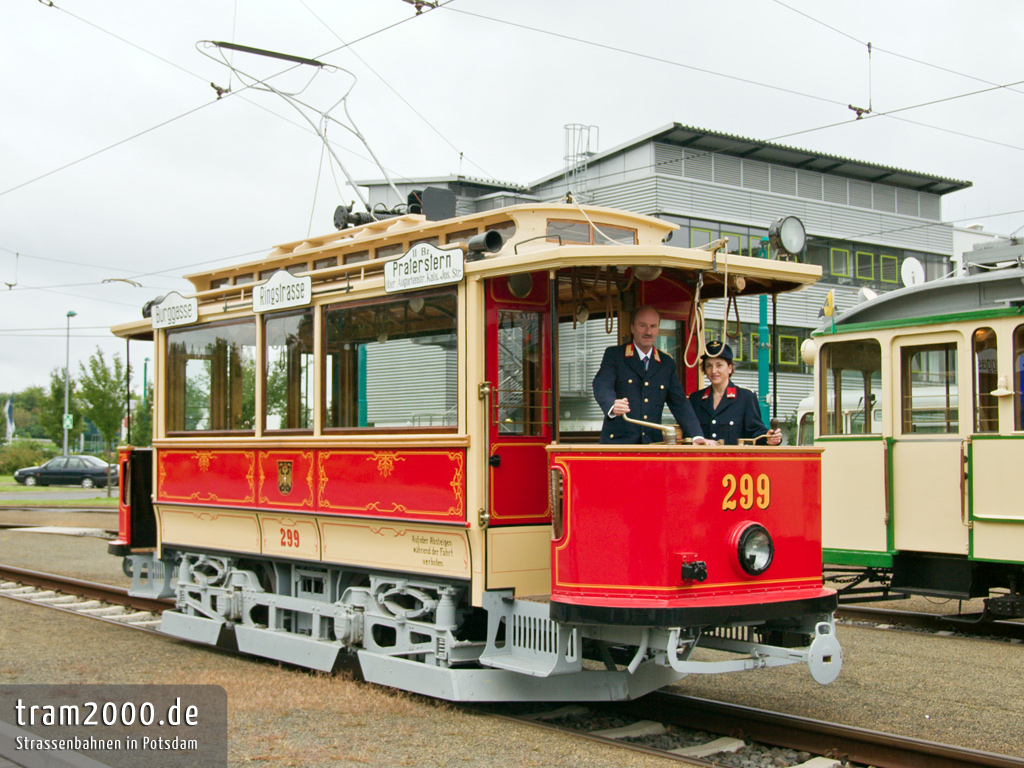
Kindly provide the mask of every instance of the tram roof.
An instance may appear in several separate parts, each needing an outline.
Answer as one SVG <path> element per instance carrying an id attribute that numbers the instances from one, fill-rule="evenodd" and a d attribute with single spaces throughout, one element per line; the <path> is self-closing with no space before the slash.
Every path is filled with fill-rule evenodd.
<path id="1" fill-rule="evenodd" d="M 438 221 L 428 221 L 421 215 L 403 215 L 319 236 L 277 245 L 265 258 L 185 276 L 195 286 L 202 321 L 214 320 L 224 313 L 236 314 L 251 302 L 252 290 L 279 269 L 313 277 L 313 295 L 379 289 L 383 284 L 383 264 L 399 256 L 413 244 L 431 238 L 514 225 L 514 232 L 499 251 L 465 262 L 466 279 L 575 268 L 595 272 L 613 267 L 619 274 L 641 267 L 661 268 L 693 280 L 703 275 L 702 299 L 722 297 L 727 278 L 729 294 L 752 295 L 798 290 L 816 282 L 822 274 L 818 266 L 793 262 L 754 258 L 706 248 L 681 248 L 663 243 L 677 225 L 654 217 L 608 208 L 555 203 L 520 205 Z M 636 230 L 637 244 L 613 244 L 603 245 L 554 241 L 547 228 L 550 220 L 574 222 Z M 152 333 L 149 319 L 114 326 L 115 335 L 141 339 Z M 359 254 L 361 260 L 346 263 L 344 257 Z M 385 258 L 376 255 L 381 248 L 392 248 Z M 439 247 L 454 247 L 456 242 L 442 242 Z M 737 289 L 738 275 L 746 284 Z"/>
<path id="2" fill-rule="evenodd" d="M 944 278 L 899 289 L 866 301 L 836 316 L 834 324 L 836 331 L 850 331 L 879 327 L 934 324 L 978 314 L 1024 314 L 1024 268 L 1014 267 L 963 276 Z M 832 323 L 828 322 L 815 331 L 813 335 L 828 335 L 831 331 Z"/>

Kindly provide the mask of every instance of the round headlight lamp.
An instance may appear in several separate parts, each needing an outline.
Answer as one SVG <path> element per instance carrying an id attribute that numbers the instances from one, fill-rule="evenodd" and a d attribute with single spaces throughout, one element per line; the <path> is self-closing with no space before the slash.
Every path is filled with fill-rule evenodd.
<path id="1" fill-rule="evenodd" d="M 774 555 L 774 544 L 771 537 L 766 528 L 758 524 L 750 524 L 742 530 L 738 538 L 737 552 L 739 563 L 745 573 L 755 576 L 763 574 L 771 565 Z"/>

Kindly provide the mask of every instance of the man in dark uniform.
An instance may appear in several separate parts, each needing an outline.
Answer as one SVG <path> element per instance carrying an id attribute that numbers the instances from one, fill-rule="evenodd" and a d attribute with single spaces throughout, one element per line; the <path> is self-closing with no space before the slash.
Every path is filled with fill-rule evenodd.
<path id="1" fill-rule="evenodd" d="M 702 368 L 710 384 L 707 388 L 690 393 L 689 399 L 704 433 L 722 445 L 738 445 L 740 440 L 766 436 L 759 444 L 776 445 L 781 444 L 781 431 L 777 429 L 769 430 L 762 421 L 757 397 L 752 391 L 735 385 L 730 379 L 734 370 L 732 349 L 728 345 L 717 339 L 706 344 L 706 353 L 702 356 Z"/>
<path id="2" fill-rule="evenodd" d="M 607 348 L 593 383 L 594 395 L 605 416 L 600 438 L 601 443 L 645 444 L 662 441 L 662 431 L 626 422 L 621 416 L 628 413 L 631 419 L 660 424 L 666 403 L 686 437 L 692 437 L 695 444 L 714 444 L 705 440 L 696 417 L 679 380 L 673 358 L 654 347 L 661 317 L 653 307 L 645 306 L 634 312 L 631 328 L 633 340 L 623 345 Z"/>

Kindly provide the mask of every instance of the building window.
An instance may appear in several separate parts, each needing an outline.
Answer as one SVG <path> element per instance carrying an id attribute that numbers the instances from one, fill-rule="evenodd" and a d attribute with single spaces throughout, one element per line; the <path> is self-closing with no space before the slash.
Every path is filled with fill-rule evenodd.
<path id="1" fill-rule="evenodd" d="M 785 365 L 797 366 L 800 364 L 799 347 L 800 340 L 797 336 L 785 335 L 778 335 L 778 341 L 779 347 L 777 356 L 778 364 Z"/>
<path id="2" fill-rule="evenodd" d="M 823 374 L 819 383 L 818 410 L 821 415 L 820 427 L 821 435 L 876 434 L 881 432 L 881 406 L 877 402 L 877 393 L 881 386 L 881 346 L 876 340 L 857 340 L 824 344 L 821 350 L 821 368 Z"/>
<path id="3" fill-rule="evenodd" d="M 457 424 L 457 301 L 454 289 L 430 293 L 407 294 L 393 300 L 353 305 L 327 306 L 323 312 L 323 426 L 328 429 L 347 428 L 386 428 L 453 427 Z"/>
<path id="4" fill-rule="evenodd" d="M 974 420 L 974 432 L 979 433 L 998 432 L 998 398 L 990 393 L 998 387 L 997 351 L 997 336 L 992 328 L 978 328 L 973 335 L 973 356 Z"/>
<path id="5" fill-rule="evenodd" d="M 167 331 L 167 430 L 171 432 L 192 431 L 251 431 L 254 426 L 255 409 L 256 337 L 255 320 L 250 318 L 245 321 L 207 325 Z"/>
<path id="6" fill-rule="evenodd" d="M 693 227 L 690 232 L 690 247 L 695 248 L 710 244 L 715 238 L 715 233 L 711 230 Z"/>
<path id="7" fill-rule="evenodd" d="M 850 277 L 850 271 L 849 258 L 850 254 L 849 250 L 840 248 L 832 248 L 830 251 L 830 273 L 834 276 Z"/>
<path id="8" fill-rule="evenodd" d="M 905 347 L 901 351 L 901 421 L 903 434 L 946 434 L 959 432 L 956 342 Z"/>
<path id="9" fill-rule="evenodd" d="M 880 258 L 880 280 L 884 283 L 898 283 L 899 278 L 898 257 L 881 253 Z"/>
<path id="10" fill-rule="evenodd" d="M 858 279 L 865 280 L 874 280 L 874 254 L 870 252 L 856 251 L 856 275 Z"/>
<path id="11" fill-rule="evenodd" d="M 264 370 L 265 430 L 287 429 L 300 430 L 312 429 L 314 377 L 313 310 L 309 308 L 297 313 L 266 315 L 264 322 Z"/>

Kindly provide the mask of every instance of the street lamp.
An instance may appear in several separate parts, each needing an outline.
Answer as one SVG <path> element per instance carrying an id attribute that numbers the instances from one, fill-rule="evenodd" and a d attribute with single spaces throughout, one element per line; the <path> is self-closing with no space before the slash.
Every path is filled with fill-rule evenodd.
<path id="1" fill-rule="evenodd" d="M 70 319 L 78 314 L 73 311 L 67 311 L 66 354 L 65 379 L 64 413 L 63 422 L 63 454 L 66 458 L 68 454 L 68 431 L 70 427 L 69 402 L 69 377 L 70 355 Z"/>

